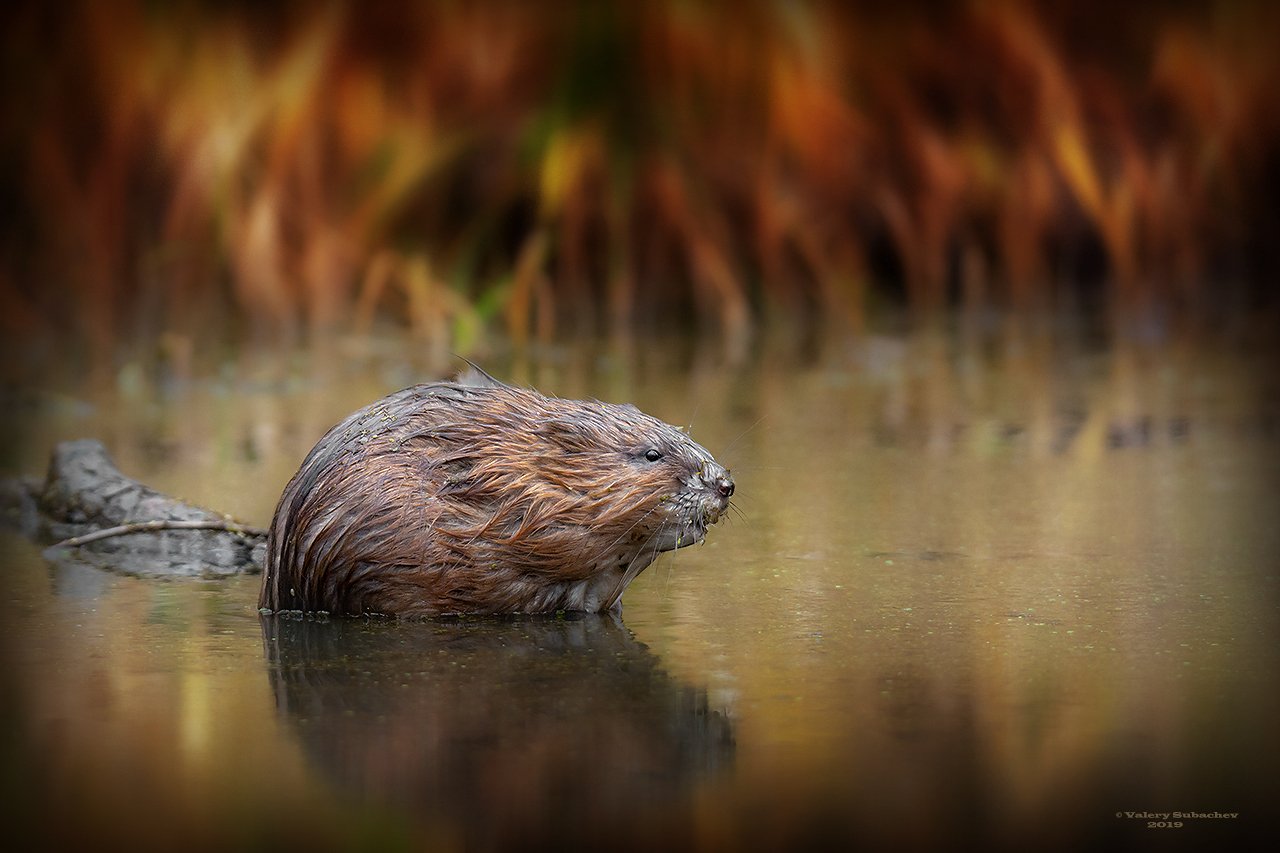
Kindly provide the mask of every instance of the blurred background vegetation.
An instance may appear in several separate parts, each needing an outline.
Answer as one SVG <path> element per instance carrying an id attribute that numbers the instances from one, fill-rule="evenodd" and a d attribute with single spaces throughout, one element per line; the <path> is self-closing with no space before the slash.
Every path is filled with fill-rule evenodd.
<path id="1" fill-rule="evenodd" d="M 159 347 L 176 359 L 223 342 L 322 342 L 332 336 L 404 329 L 434 352 L 472 352 L 486 340 L 528 342 L 684 330 L 740 342 L 772 324 L 857 337 L 881 317 L 1032 317 L 1074 311 L 1111 320 L 1110 328 L 1167 334 L 1275 307 L 1273 278 L 1280 269 L 1278 13 L 1272 3 L 913 3 L 729 2 L 147 3 L 18 3 L 2 13 L 6 100 L 0 120 L 0 313 L 8 373 L 66 357 L 102 367 Z"/>

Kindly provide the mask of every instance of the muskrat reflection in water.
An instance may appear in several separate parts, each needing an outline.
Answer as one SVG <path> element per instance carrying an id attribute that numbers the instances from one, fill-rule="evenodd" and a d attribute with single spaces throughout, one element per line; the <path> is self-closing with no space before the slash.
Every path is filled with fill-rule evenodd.
<path id="1" fill-rule="evenodd" d="M 662 552 L 704 541 L 708 528 L 726 512 L 735 487 L 728 471 L 681 431 L 628 405 L 566 400 L 503 384 L 477 369 L 454 381 L 416 385 L 360 409 L 328 432 L 312 450 L 282 494 L 270 529 L 259 605 L 263 610 L 398 615 L 534 613 L 562 610 L 600 612 L 617 608 L 626 586 Z"/>
<path id="2" fill-rule="evenodd" d="M 735 731 L 731 717 L 711 700 L 705 687 L 688 684 L 668 673 L 659 657 L 630 633 L 616 613 L 400 621 L 261 616 L 268 677 L 282 729 L 295 737 L 318 781 L 335 786 L 344 796 L 421 827 L 447 827 L 453 842 L 443 846 L 466 850 L 597 849 L 605 838 L 610 849 L 672 850 L 672 834 L 685 831 L 698 784 L 727 777 L 736 760 Z"/>

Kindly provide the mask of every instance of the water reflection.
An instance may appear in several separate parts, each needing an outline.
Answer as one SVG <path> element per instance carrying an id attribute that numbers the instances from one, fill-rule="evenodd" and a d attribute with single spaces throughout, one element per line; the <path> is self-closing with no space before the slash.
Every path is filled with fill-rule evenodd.
<path id="1" fill-rule="evenodd" d="M 722 713 L 708 708 L 706 691 L 682 685 L 665 673 L 656 657 L 613 616 L 487 619 L 406 623 L 264 617 L 262 625 L 269 677 L 280 717 L 295 734 L 312 764 L 349 791 L 374 802 L 406 809 L 427 825 L 434 822 L 461 828 L 471 850 L 562 837 L 608 838 L 622 826 L 648 826 L 659 836 L 679 814 L 696 782 L 715 777 L 732 764 L 735 750 L 732 724 Z"/>

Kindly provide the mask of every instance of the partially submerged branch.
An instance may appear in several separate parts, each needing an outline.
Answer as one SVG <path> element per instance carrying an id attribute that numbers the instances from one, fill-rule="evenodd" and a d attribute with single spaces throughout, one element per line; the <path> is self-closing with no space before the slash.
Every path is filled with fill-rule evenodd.
<path id="1" fill-rule="evenodd" d="M 128 534 L 169 530 L 214 530 L 234 533 L 250 538 L 266 538 L 268 531 L 263 528 L 249 526 L 230 520 L 170 520 L 159 519 L 146 521 L 129 523 L 102 529 L 78 536 L 74 536 L 54 544 L 51 548 L 76 547 L 103 539 Z"/>
<path id="2" fill-rule="evenodd" d="M 43 552 L 51 562 L 93 566 L 136 577 L 192 577 L 215 578 L 261 571 L 267 531 L 237 521 L 227 515 L 190 504 L 164 494 L 121 473 L 101 443 L 93 440 L 62 442 L 54 448 L 45 480 L 0 481 L 0 524 L 20 530 L 37 543 L 57 542 Z M 162 534 L 168 530 L 200 531 L 176 536 Z M 128 536 L 137 533 L 158 533 L 163 535 Z"/>

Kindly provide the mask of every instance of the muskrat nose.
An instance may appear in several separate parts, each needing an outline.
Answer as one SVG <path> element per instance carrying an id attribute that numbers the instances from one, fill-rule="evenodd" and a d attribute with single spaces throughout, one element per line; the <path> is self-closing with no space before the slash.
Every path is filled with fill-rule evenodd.
<path id="1" fill-rule="evenodd" d="M 707 462 L 698 473 L 702 486 L 709 490 L 714 492 L 726 501 L 734 493 L 735 485 L 727 469 L 713 462 Z"/>
<path id="2" fill-rule="evenodd" d="M 717 479 L 715 484 L 716 490 L 719 494 L 725 498 L 731 497 L 734 493 L 735 487 L 733 480 L 726 475 Z"/>

